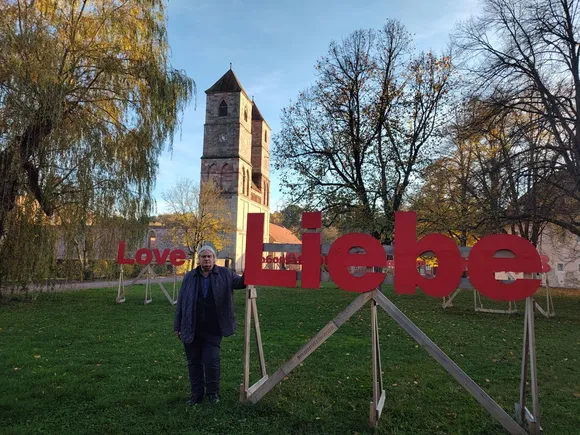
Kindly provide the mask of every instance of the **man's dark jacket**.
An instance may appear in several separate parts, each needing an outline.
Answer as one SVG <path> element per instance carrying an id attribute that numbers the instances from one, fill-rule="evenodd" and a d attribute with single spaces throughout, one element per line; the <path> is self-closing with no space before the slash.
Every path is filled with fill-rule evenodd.
<path id="1" fill-rule="evenodd" d="M 210 284 L 213 294 L 218 321 L 223 336 L 229 336 L 233 334 L 237 325 L 233 305 L 233 290 L 245 288 L 243 277 L 238 275 L 231 269 L 215 265 L 210 273 Z M 185 275 L 178 298 L 174 322 L 174 331 L 181 331 L 181 338 L 184 343 L 191 343 L 194 338 L 196 322 L 195 316 L 198 293 L 202 291 L 201 269 L 198 267 Z"/>

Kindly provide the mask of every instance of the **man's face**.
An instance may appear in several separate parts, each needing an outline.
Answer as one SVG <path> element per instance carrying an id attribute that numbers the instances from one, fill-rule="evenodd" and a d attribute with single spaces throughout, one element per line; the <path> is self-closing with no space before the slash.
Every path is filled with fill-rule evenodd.
<path id="1" fill-rule="evenodd" d="M 201 267 L 205 270 L 209 270 L 213 267 L 215 263 L 215 259 L 213 255 L 210 251 L 202 251 L 199 255 L 199 260 Z"/>

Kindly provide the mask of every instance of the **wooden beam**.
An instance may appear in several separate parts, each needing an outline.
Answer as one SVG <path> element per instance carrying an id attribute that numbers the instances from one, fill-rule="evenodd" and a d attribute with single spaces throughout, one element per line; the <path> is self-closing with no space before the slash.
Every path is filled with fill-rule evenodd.
<path id="1" fill-rule="evenodd" d="M 382 411 L 386 402 L 386 394 L 384 390 L 382 390 L 381 393 L 379 401 L 377 407 L 377 420 L 381 418 L 380 417 L 382 413 Z"/>
<path id="2" fill-rule="evenodd" d="M 528 321 L 529 348 L 530 370 L 530 376 L 532 400 L 533 415 L 535 420 L 532 427 L 538 435 L 540 432 L 540 420 L 541 414 L 540 409 L 537 376 L 536 350 L 535 341 L 535 331 L 534 314 L 533 297 L 531 296 L 526 299 L 526 306 Z"/>
<path id="3" fill-rule="evenodd" d="M 268 380 L 268 376 L 266 375 L 250 387 L 247 391 L 247 395 L 249 396 L 253 394 L 260 386 Z"/>
<path id="4" fill-rule="evenodd" d="M 355 313 L 363 307 L 372 297 L 373 291 L 370 292 L 362 293 L 351 303 L 347 307 L 347 308 L 340 313 L 334 318 L 332 322 L 338 327 L 339 327 L 349 319 Z"/>
<path id="5" fill-rule="evenodd" d="M 245 325 L 244 356 L 244 365 L 243 386 L 243 390 L 247 392 L 249 385 L 250 359 L 251 317 L 252 304 L 251 303 L 251 291 L 254 287 L 249 285 L 246 291 L 245 320 Z"/>
<path id="6" fill-rule="evenodd" d="M 528 325 L 527 318 L 527 310 L 525 311 L 524 328 L 523 341 L 522 356 L 521 365 L 520 388 L 520 400 L 516 407 L 518 420 L 522 425 L 525 421 L 525 417 L 526 395 L 527 370 L 527 366 L 529 347 Z"/>
<path id="7" fill-rule="evenodd" d="M 143 268 L 139 273 L 129 284 L 126 288 L 126 290 L 129 290 L 132 286 L 136 284 L 136 283 L 143 275 L 148 269 L 148 265 L 147 267 Z"/>
<path id="8" fill-rule="evenodd" d="M 518 311 L 513 310 L 509 310 L 493 309 L 479 308 L 475 308 L 475 310 L 473 311 L 480 312 L 494 313 L 503 314 L 512 314 Z"/>
<path id="9" fill-rule="evenodd" d="M 442 307 L 445 308 L 452 306 L 452 302 L 455 297 L 459 294 L 460 290 L 459 288 L 453 292 L 451 296 L 448 297 L 446 301 L 444 301 Z"/>
<path id="10" fill-rule="evenodd" d="M 376 304 L 375 300 L 372 300 L 370 305 L 371 307 L 371 325 L 372 357 L 371 363 L 372 367 L 373 396 L 373 402 L 375 406 L 378 404 L 379 396 L 378 378 L 377 374 L 378 370 L 377 353 L 377 327 L 376 323 L 377 319 L 377 311 Z"/>
<path id="11" fill-rule="evenodd" d="M 256 298 L 252 298 L 251 301 L 255 335 L 257 345 L 260 364 L 261 373 L 263 377 L 267 376 L 267 373 L 265 360 L 262 342 L 260 326 L 258 313 L 257 308 Z"/>
<path id="12" fill-rule="evenodd" d="M 360 295 L 330 322 L 324 327 L 290 359 L 284 364 L 259 387 L 252 394 L 247 396 L 247 402 L 256 403 L 296 367 L 303 361 L 326 340 L 346 321 L 363 306 L 367 301 L 371 299 L 373 292 L 367 292 Z"/>
<path id="13" fill-rule="evenodd" d="M 175 305 L 177 301 L 172 298 L 169 294 L 161 281 L 160 277 L 151 269 L 150 272 L 150 276 L 151 274 L 155 280 L 156 278 L 157 282 L 157 283 L 168 300 L 172 305 Z"/>
<path id="14" fill-rule="evenodd" d="M 124 281 L 124 276 L 123 265 L 121 265 L 120 270 L 119 283 L 118 288 L 118 292 L 116 300 L 117 303 L 121 303 L 125 302 L 126 298 L 125 297 L 126 295 Z"/>
<path id="15" fill-rule="evenodd" d="M 434 343 L 385 296 L 381 292 L 376 292 L 374 297 L 378 304 L 416 341 L 450 374 L 507 430 L 512 434 L 526 435 L 525 430 L 514 420 L 480 387 L 450 358 Z"/>
<path id="16" fill-rule="evenodd" d="M 378 316 L 375 323 L 376 333 L 376 344 L 377 356 L 378 374 L 377 372 L 379 383 L 378 381 L 379 387 L 379 391 L 382 391 L 384 388 L 383 382 L 382 367 L 381 359 L 380 346 L 380 341 L 378 323 Z M 372 303 L 376 303 L 373 298 Z"/>

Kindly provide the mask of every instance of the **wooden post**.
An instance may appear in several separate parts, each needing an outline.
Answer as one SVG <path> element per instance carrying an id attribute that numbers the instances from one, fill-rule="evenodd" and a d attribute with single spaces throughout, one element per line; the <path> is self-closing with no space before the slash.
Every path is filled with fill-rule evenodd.
<path id="1" fill-rule="evenodd" d="M 524 331 L 522 355 L 520 391 L 520 402 L 516 404 L 516 413 L 520 423 L 525 426 L 530 434 L 542 434 L 542 429 L 540 423 L 540 414 L 539 395 L 537 381 L 537 371 L 535 345 L 534 314 L 535 303 L 532 297 L 528 297 L 526 301 L 524 325 Z M 529 411 L 526 405 L 527 381 L 528 361 L 529 363 L 532 401 L 532 407 L 533 413 Z"/>
<path id="2" fill-rule="evenodd" d="M 151 280 L 150 275 L 151 269 L 150 271 L 150 266 L 148 265 L 145 270 L 146 270 L 146 284 L 145 299 L 144 304 L 148 304 L 152 302 L 151 288 L 151 284 L 150 282 Z"/>
<path id="3" fill-rule="evenodd" d="M 252 290 L 256 291 L 253 286 L 248 286 L 246 290 L 245 318 L 244 351 L 244 365 L 243 382 L 241 386 L 240 397 L 240 401 L 245 401 L 248 388 L 249 388 L 250 359 L 250 340 L 252 313 Z"/>
<path id="4" fill-rule="evenodd" d="M 453 306 L 452 302 L 455 297 L 459 294 L 460 290 L 461 289 L 457 289 L 447 298 L 444 297 L 442 308 L 448 308 Z"/>
<path id="5" fill-rule="evenodd" d="M 257 296 L 257 292 L 254 286 L 248 286 L 246 293 L 245 333 L 244 348 L 244 367 L 243 382 L 240 386 L 240 402 L 246 402 L 249 396 L 253 394 L 268 378 L 262 343 L 260 326 L 256 300 Z M 258 382 L 251 386 L 250 385 L 250 336 L 252 319 L 253 319 L 255 335 L 260 363 L 260 369 L 262 377 Z"/>
<path id="6" fill-rule="evenodd" d="M 151 268 L 149 272 L 151 278 L 157 280 L 157 283 L 166 297 L 169 302 L 173 305 L 177 304 L 177 300 L 173 297 L 173 299 L 169 294 L 162 282 L 160 277 L 154 273 L 154 272 Z"/>
<path id="7" fill-rule="evenodd" d="M 173 293 L 172 293 L 174 304 L 178 303 L 177 302 L 177 267 L 175 266 L 173 266 Z"/>
<path id="8" fill-rule="evenodd" d="M 126 298 L 125 288 L 124 281 L 124 276 L 123 265 L 121 265 L 120 272 L 119 283 L 118 288 L 118 292 L 116 300 L 117 303 L 121 303 L 125 302 Z"/>
<path id="9" fill-rule="evenodd" d="M 540 419 L 540 413 L 539 396 L 537 378 L 536 349 L 535 346 L 535 329 L 534 312 L 533 297 L 526 298 L 526 305 L 528 321 L 528 325 L 530 369 L 530 375 L 532 399 L 533 415 L 535 420 L 531 426 L 531 433 L 539 434 L 541 432 Z"/>
<path id="10" fill-rule="evenodd" d="M 371 329 L 372 351 L 372 369 L 373 391 L 372 400 L 370 404 L 369 425 L 372 428 L 376 428 L 385 402 L 385 392 L 383 388 L 382 370 L 380 354 L 380 348 L 376 302 L 373 298 L 371 301 Z"/>
<path id="11" fill-rule="evenodd" d="M 255 337 L 257 345 L 260 364 L 261 373 L 262 377 L 267 376 L 267 372 L 263 348 L 261 336 L 261 332 L 260 328 L 259 317 L 257 310 L 256 296 L 251 299 L 252 312 L 253 316 Z"/>
<path id="12" fill-rule="evenodd" d="M 437 346 L 386 297 L 382 293 L 377 292 L 374 297 L 377 302 L 388 314 L 450 374 L 502 425 L 507 430 L 512 434 L 526 435 L 526 431 L 515 421 L 480 387 L 450 358 Z"/>
<path id="13" fill-rule="evenodd" d="M 551 290 L 548 281 L 548 277 L 546 272 L 545 276 L 546 284 L 546 311 L 541 307 L 537 301 L 534 301 L 534 307 L 544 316 L 548 318 L 555 316 L 555 312 L 553 308 L 553 302 L 551 294 Z"/>

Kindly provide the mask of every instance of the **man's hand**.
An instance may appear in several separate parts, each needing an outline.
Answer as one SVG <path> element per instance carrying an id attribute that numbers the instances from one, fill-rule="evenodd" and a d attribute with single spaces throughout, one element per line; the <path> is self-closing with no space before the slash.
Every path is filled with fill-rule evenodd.
<path id="1" fill-rule="evenodd" d="M 175 334 L 178 339 L 181 340 L 181 331 L 175 331 Z"/>

